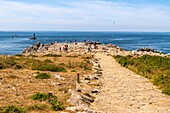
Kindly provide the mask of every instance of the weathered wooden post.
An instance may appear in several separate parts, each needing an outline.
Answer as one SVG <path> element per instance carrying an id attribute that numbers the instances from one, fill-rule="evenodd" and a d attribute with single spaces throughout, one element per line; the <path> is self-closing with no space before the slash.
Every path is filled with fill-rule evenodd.
<path id="1" fill-rule="evenodd" d="M 81 74 L 77 73 L 77 83 L 80 83 L 80 75 Z"/>
<path id="2" fill-rule="evenodd" d="M 87 67 L 86 69 L 87 65 L 87 62 L 84 66 L 84 71 L 86 71 Z"/>
<path id="3" fill-rule="evenodd" d="M 101 68 L 100 64 L 98 64 L 98 68 Z"/>
<path id="4" fill-rule="evenodd" d="M 52 92 L 48 92 L 48 103 L 50 103 L 51 102 Z"/>

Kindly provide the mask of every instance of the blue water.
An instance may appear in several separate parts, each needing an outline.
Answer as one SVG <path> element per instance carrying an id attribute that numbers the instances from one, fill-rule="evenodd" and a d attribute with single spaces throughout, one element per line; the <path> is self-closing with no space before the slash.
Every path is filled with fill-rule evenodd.
<path id="1" fill-rule="evenodd" d="M 111 43 L 119 46 L 127 50 L 136 50 L 143 47 L 148 47 L 156 49 L 154 50 L 159 50 L 165 53 L 170 53 L 170 32 L 0 32 L 0 54 L 10 54 L 8 55 L 18 54 L 22 52 L 24 48 L 28 47 L 33 44 L 37 42 L 45 43 L 58 42 L 63 42 L 73 40 L 81 41 L 85 40 L 98 41 L 105 44 Z M 37 38 L 36 40 L 32 40 L 28 39 L 33 35 L 31 34 L 35 33 Z"/>

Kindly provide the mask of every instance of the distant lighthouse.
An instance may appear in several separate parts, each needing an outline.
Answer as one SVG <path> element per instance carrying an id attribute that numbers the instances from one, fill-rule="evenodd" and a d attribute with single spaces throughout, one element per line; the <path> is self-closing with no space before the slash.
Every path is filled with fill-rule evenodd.
<path id="1" fill-rule="evenodd" d="M 36 37 L 34 33 L 30 39 L 36 39 Z"/>

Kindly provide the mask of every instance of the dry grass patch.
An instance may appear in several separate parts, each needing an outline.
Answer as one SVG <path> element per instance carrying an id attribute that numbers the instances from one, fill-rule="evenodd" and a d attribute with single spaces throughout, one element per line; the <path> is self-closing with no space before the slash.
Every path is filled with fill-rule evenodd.
<path id="1" fill-rule="evenodd" d="M 62 110 L 61 104 L 65 107 L 71 106 L 70 105 L 67 101 L 70 97 L 70 93 L 67 91 L 70 89 L 75 89 L 76 83 L 76 76 L 78 71 L 81 75 L 82 75 L 86 73 L 90 73 L 92 71 L 90 70 L 84 71 L 83 66 L 80 67 L 81 62 L 86 62 L 82 55 L 77 57 L 67 57 L 63 54 L 62 57 L 42 57 L 38 55 L 35 55 L 39 57 L 13 56 L 12 57 L 2 56 L 0 58 L 0 67 L 1 65 L 0 74 L 0 108 L 7 108 L 13 105 L 18 108 L 23 108 L 27 110 L 28 112 L 35 111 L 47 112 L 51 112 L 51 109 L 55 110 L 58 109 Z M 49 105 L 47 101 L 40 101 L 31 99 L 30 97 L 38 92 L 42 92 L 46 94 L 50 91 L 54 92 L 52 94 L 57 96 L 57 102 L 55 101 L 51 104 Z M 58 72 L 54 72 L 53 69 L 57 67 L 61 67 L 68 71 L 63 73 L 62 71 Z M 74 64 L 74 68 L 69 68 L 68 65 L 69 60 L 71 62 L 77 62 Z M 55 77 L 56 74 L 58 74 L 65 78 L 65 80 L 61 80 Z M 49 76 L 50 74 L 50 79 L 36 79 L 36 77 L 40 75 L 40 73 L 42 78 L 46 77 L 49 78 L 48 74 Z M 89 62 L 88 64 L 90 68 L 92 66 Z M 16 69 L 17 64 L 20 69 Z M 32 67 L 36 67 L 36 69 L 34 71 Z M 56 106 L 60 106 L 61 107 L 60 109 Z M 58 58 L 55 61 L 54 58 Z M 71 70 L 76 70 L 77 72 L 73 71 Z M 39 73 L 36 72 L 39 71 Z M 44 74 L 41 73 L 46 73 Z"/>

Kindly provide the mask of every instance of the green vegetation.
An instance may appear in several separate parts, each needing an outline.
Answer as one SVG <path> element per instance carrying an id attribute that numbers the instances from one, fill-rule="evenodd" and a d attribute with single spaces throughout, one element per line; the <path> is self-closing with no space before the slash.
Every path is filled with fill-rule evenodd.
<path id="1" fill-rule="evenodd" d="M 68 55 L 65 57 L 77 58 L 79 56 L 77 55 Z"/>
<path id="2" fill-rule="evenodd" d="M 62 57 L 62 55 L 60 54 L 47 54 L 42 57 Z"/>
<path id="3" fill-rule="evenodd" d="M 38 60 L 36 59 L 23 57 L 19 58 L 9 57 L 0 57 L 0 69 L 5 69 L 9 68 L 20 69 L 25 68 L 29 69 L 31 66 L 31 69 L 35 70 L 46 71 L 61 72 L 66 72 L 66 71 L 63 67 L 55 65 L 52 61 L 48 59 L 43 61 Z"/>
<path id="4" fill-rule="evenodd" d="M 123 66 L 128 68 L 137 73 L 145 77 L 150 79 L 154 84 L 155 85 L 157 85 L 165 94 L 170 95 L 170 58 L 162 57 L 158 56 L 154 56 L 144 55 L 144 56 L 136 58 L 134 58 L 130 56 L 122 57 L 124 56 L 116 56 L 114 57 L 117 61 L 118 62 Z"/>
<path id="5" fill-rule="evenodd" d="M 0 108 L 0 113 L 26 113 L 28 111 L 26 109 L 19 107 L 13 106 L 15 105 L 11 105 L 6 107 Z"/>
<path id="6" fill-rule="evenodd" d="M 17 69 L 22 69 L 22 65 L 18 64 L 16 64 L 14 68 Z"/>
<path id="7" fill-rule="evenodd" d="M 37 93 L 31 96 L 31 99 L 40 101 L 44 101 L 48 99 L 48 95 L 44 93 L 37 92 Z"/>
<path id="8" fill-rule="evenodd" d="M 47 59 L 42 62 L 49 63 L 54 63 L 49 59 Z"/>
<path id="9" fill-rule="evenodd" d="M 15 56 L 22 57 L 24 55 L 20 54 L 16 54 Z"/>
<path id="10" fill-rule="evenodd" d="M 10 66 L 14 66 L 16 63 L 14 58 L 8 59 L 8 57 L 5 61 L 4 59 L 4 63 L 5 63 Z"/>
<path id="11" fill-rule="evenodd" d="M 50 75 L 46 73 L 40 73 L 34 78 L 39 79 L 47 79 L 51 78 L 51 75 Z"/>
<path id="12" fill-rule="evenodd" d="M 85 69 L 83 68 L 86 67 L 86 70 L 92 70 L 92 66 L 89 60 L 84 60 L 80 62 L 72 61 L 68 61 L 67 64 L 62 64 L 65 65 L 69 68 L 72 69 L 73 69 L 77 67 Z M 74 72 L 73 70 L 72 72 Z"/>
<path id="13" fill-rule="evenodd" d="M 67 66 L 69 68 L 75 68 L 76 66 L 77 64 L 78 66 L 78 63 L 73 61 L 68 61 Z"/>
<path id="14" fill-rule="evenodd" d="M 94 58 L 94 55 L 86 55 L 88 56 L 83 56 L 83 59 L 90 59 Z"/>
<path id="15" fill-rule="evenodd" d="M 71 72 L 78 72 L 75 70 L 71 70 Z"/>
<path id="16" fill-rule="evenodd" d="M 51 109 L 55 111 L 64 110 L 65 109 L 62 102 L 58 101 L 58 100 L 57 96 L 53 95 L 52 96 L 50 100 Z M 34 100 L 42 101 L 46 101 L 48 99 L 48 95 L 44 93 L 39 93 L 39 92 L 35 94 L 30 97 Z M 45 105 L 35 105 L 30 107 L 29 108 L 29 109 L 34 110 L 44 110 L 46 108 L 47 110 L 47 106 Z"/>
<path id="17" fill-rule="evenodd" d="M 15 58 L 11 57 L 10 58 L 6 57 L 8 58 L 4 57 L 0 57 L 0 69 L 4 69 L 12 67 L 16 65 L 16 63 Z"/>
<path id="18" fill-rule="evenodd" d="M 73 69 L 78 68 L 82 68 L 82 69 L 86 67 L 86 70 L 92 70 L 92 65 L 90 61 L 90 59 L 94 56 L 90 55 L 92 56 L 86 55 L 88 56 L 82 56 L 83 60 L 83 62 L 81 58 L 80 61 L 67 60 L 67 62 L 60 62 L 60 64 L 56 64 L 56 62 L 52 60 L 48 59 L 46 59 L 43 61 L 42 62 L 41 57 L 39 58 L 33 58 L 37 56 L 35 56 L 31 54 L 30 57 L 20 56 L 22 57 L 16 56 L 18 57 L 13 56 L 9 57 L 10 56 L 4 56 L 0 57 L 0 69 L 5 69 L 9 68 L 16 69 L 29 69 L 41 71 L 45 71 L 60 72 L 67 72 L 66 69 L 67 68 Z M 48 54 L 44 56 L 51 56 L 49 57 L 55 56 L 54 58 L 61 56 L 61 55 L 52 54 Z M 77 54 L 76 58 L 78 56 Z"/>
<path id="19" fill-rule="evenodd" d="M 53 98 L 50 103 L 51 105 L 51 109 L 55 111 L 58 111 L 66 109 L 63 107 L 63 103 L 59 102 L 56 98 Z"/>
<path id="20" fill-rule="evenodd" d="M 79 66 L 81 68 L 86 68 L 86 70 L 92 70 L 92 66 L 89 60 L 90 59 L 86 59 L 80 63 Z"/>
<path id="21" fill-rule="evenodd" d="M 37 110 L 47 110 L 48 109 L 47 105 L 43 104 L 35 104 L 33 105 L 28 107 L 29 112 L 30 111 Z"/>
<path id="22" fill-rule="evenodd" d="M 38 56 L 31 54 L 29 55 L 27 56 L 29 57 L 38 57 Z"/>
<path id="23" fill-rule="evenodd" d="M 34 64 L 32 67 L 33 70 L 48 71 L 57 72 L 66 72 L 66 70 L 62 67 L 57 66 L 53 64 L 43 63 L 36 63 L 38 64 Z"/>

